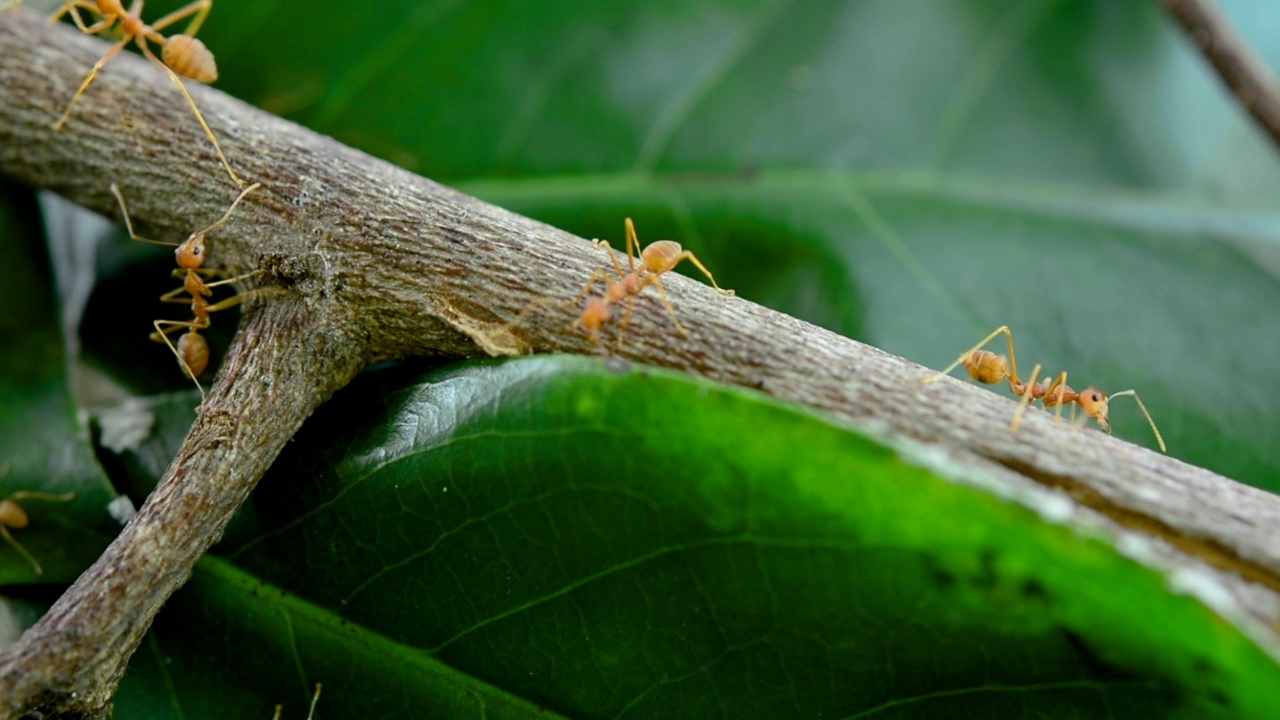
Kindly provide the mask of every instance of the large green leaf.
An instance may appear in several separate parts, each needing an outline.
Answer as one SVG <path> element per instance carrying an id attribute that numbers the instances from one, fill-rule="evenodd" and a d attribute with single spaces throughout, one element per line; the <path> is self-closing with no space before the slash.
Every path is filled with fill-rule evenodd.
<path id="1" fill-rule="evenodd" d="M 368 374 L 318 413 L 272 469 L 250 502 L 258 524 L 244 523 L 167 606 L 116 700 L 126 717 L 250 717 L 283 700 L 303 706 L 314 682 L 324 682 L 323 712 L 339 717 L 529 717 L 537 707 L 554 717 L 1109 717 L 1266 718 L 1280 702 L 1280 667 L 1230 625 L 1191 597 L 1170 592 L 1166 577 L 1118 554 L 1108 543 L 1047 522 L 1036 511 L 958 481 L 955 469 L 762 397 L 658 371 L 575 357 L 473 364 L 422 375 L 406 370 Z"/>

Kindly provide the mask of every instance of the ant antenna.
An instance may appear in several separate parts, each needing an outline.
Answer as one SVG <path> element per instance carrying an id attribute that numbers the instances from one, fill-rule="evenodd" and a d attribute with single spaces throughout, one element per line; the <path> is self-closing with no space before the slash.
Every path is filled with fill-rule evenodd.
<path id="1" fill-rule="evenodd" d="M 1147 420 L 1162 452 L 1167 453 L 1166 444 L 1152 417 L 1148 411 L 1145 405 L 1135 391 L 1131 389 L 1111 394 L 1110 399 L 1122 396 L 1132 396 Z"/>

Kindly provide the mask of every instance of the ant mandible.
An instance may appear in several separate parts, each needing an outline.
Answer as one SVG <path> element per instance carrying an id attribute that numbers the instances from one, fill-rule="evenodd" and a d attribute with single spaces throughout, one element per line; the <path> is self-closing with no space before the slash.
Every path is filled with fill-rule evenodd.
<path id="1" fill-rule="evenodd" d="M 1012 393 L 1020 398 L 1020 407 L 1011 424 L 1011 430 L 1016 431 L 1027 406 L 1038 400 L 1047 408 L 1056 407 L 1059 418 L 1064 405 L 1075 403 L 1107 433 L 1112 432 L 1109 417 L 1109 399 L 1122 396 L 1132 396 L 1147 419 L 1162 452 L 1167 452 L 1166 444 L 1145 405 L 1132 388 L 1109 396 L 1093 386 L 1077 393 L 1067 383 L 1067 371 L 1063 372 L 1046 385 L 1036 381 L 1042 365 L 1035 365 L 1029 382 L 1023 383 L 1018 375 L 1012 335 L 1008 326 L 1000 326 L 941 372 L 923 379 L 923 383 L 931 383 L 946 376 L 959 365 L 963 365 L 970 378 L 983 384 L 994 385 L 1007 380 Z M 982 348 L 1001 334 L 1005 335 L 1009 354 L 1007 359 Z"/>
<path id="2" fill-rule="evenodd" d="M 65 502 L 75 499 L 75 493 L 59 495 L 33 491 L 17 491 L 0 500 L 0 535 L 30 563 L 37 575 L 43 575 L 43 570 L 37 559 L 13 537 L 9 529 L 20 529 L 29 526 L 29 516 L 17 501 L 24 500 L 36 500 Z M 6 462 L 0 469 L 0 476 L 7 474 L 10 465 Z"/>
<path id="3" fill-rule="evenodd" d="M 86 34 L 94 35 L 108 31 L 118 24 L 121 37 L 94 65 L 79 87 L 63 114 L 52 126 L 54 130 L 60 130 L 68 120 L 75 104 L 107 62 L 133 41 L 147 58 L 176 84 L 192 110 L 233 182 L 240 188 L 246 183 L 236 175 L 214 135 L 178 75 L 204 84 L 217 80 L 216 62 L 211 51 L 195 36 L 212 8 L 212 0 L 198 0 L 172 12 L 149 26 L 140 18 L 144 0 L 135 0 L 126 12 L 121 0 L 64 0 L 63 6 L 50 20 L 54 23 L 69 12 L 77 27 Z M 193 14 L 185 33 L 166 38 L 159 31 Z M 101 16 L 101 20 L 87 26 L 80 14 L 81 9 Z M 162 61 L 149 49 L 148 40 L 162 46 Z"/>
<path id="4" fill-rule="evenodd" d="M 655 241 L 642 249 L 632 219 L 628 217 L 625 221 L 628 272 L 624 273 L 622 267 L 608 242 L 604 240 L 595 240 L 592 246 L 605 248 L 613 265 L 618 281 L 610 279 L 606 270 L 600 270 L 593 274 L 579 295 L 578 300 L 588 294 L 596 282 L 603 280 L 607 285 L 603 297 L 589 299 L 573 328 L 583 327 L 590 332 L 593 342 L 597 340 L 600 328 L 611 318 L 611 307 L 625 298 L 628 302 L 626 311 L 619 327 L 619 347 L 630 320 L 638 296 L 650 283 L 657 288 L 665 307 L 677 330 L 684 336 L 690 332 L 681 325 L 661 281 L 661 276 L 671 271 L 680 263 L 687 260 L 694 264 L 708 279 L 717 291 L 725 295 L 735 295 L 734 291 L 720 288 L 710 272 L 691 251 L 684 250 L 680 243 L 670 240 Z"/>
<path id="5" fill-rule="evenodd" d="M 212 288 L 237 282 L 259 274 L 261 270 L 214 282 L 207 282 L 199 276 L 213 271 L 203 268 L 206 235 L 224 225 L 229 220 L 239 203 L 251 192 L 262 186 L 256 183 L 242 190 L 221 218 L 209 226 L 192 234 L 182 244 L 151 240 L 138 236 L 134 231 L 122 192 L 114 183 L 110 188 L 118 201 L 131 239 L 141 242 L 174 247 L 178 267 L 172 275 L 183 278 L 183 286 L 162 295 L 160 301 L 185 304 L 189 301 L 195 319 L 191 321 L 153 320 L 155 331 L 150 338 L 165 343 L 177 358 L 186 375 L 194 382 L 203 397 L 205 393 L 197 378 L 206 369 L 209 358 L 208 342 L 198 332 L 210 326 L 209 314 L 237 305 L 254 296 L 254 292 L 241 293 L 213 304 L 207 300 L 212 294 Z M 168 334 L 186 327 L 175 347 Z"/>

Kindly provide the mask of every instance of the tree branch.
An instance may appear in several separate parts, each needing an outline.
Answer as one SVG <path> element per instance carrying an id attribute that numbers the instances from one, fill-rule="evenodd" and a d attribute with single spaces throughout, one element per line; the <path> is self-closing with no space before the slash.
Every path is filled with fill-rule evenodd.
<path id="1" fill-rule="evenodd" d="M 1280 148 L 1280 86 L 1264 64 L 1251 51 L 1243 39 L 1239 36 L 1213 0 L 1160 0 L 1167 11 L 1179 24 L 1213 66 L 1222 80 L 1263 129 L 1270 135 L 1274 145 Z"/>
<path id="2" fill-rule="evenodd" d="M 0 655 L 0 715 L 100 716 L 153 616 L 223 529 L 286 441 L 314 409 L 370 361 L 419 355 L 447 358 L 526 352 L 594 352 L 590 341 L 569 330 L 576 309 L 554 305 L 509 333 L 502 326 L 537 298 L 571 299 L 604 258 L 588 242 L 454 191 L 203 87 L 190 89 L 239 174 L 265 187 L 249 196 L 230 222 L 210 240 L 210 259 L 230 272 L 262 271 L 253 284 L 275 288 L 246 307 L 244 322 L 189 436 L 156 491 L 112 546 L 16 644 Z M 1099 433 L 1077 430 L 1033 409 L 1017 434 L 1010 433 L 1011 401 L 956 380 L 924 385 L 925 368 L 741 299 L 723 297 L 700 283 L 674 276 L 667 288 L 692 334 L 676 336 L 659 303 L 639 303 L 622 357 L 751 388 L 910 440 L 936 445 L 951 465 L 970 469 L 1014 495 L 1065 491 L 1080 502 L 1075 521 L 1155 537 L 1176 561 L 1212 569 L 1254 619 L 1280 627 L 1280 502 L 1277 497 Z M 144 235 L 176 239 L 220 216 L 236 193 L 172 83 L 139 57 L 120 55 L 82 98 L 63 133 L 49 127 L 104 44 L 20 11 L 0 21 L 0 172 L 113 217 L 118 211 L 108 188 L 118 182 Z"/>

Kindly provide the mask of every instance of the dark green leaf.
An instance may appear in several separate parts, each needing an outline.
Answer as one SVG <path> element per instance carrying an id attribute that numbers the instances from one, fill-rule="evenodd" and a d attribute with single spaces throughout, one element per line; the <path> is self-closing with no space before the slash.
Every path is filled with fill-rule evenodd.
<path id="1" fill-rule="evenodd" d="M 527 716 L 526 702 L 566 717 L 1188 717 L 1268 717 L 1280 699 L 1280 667 L 1228 623 L 1191 597 L 1171 592 L 1167 577 L 1118 554 L 1105 539 L 1088 538 L 960 479 L 964 474 L 910 448 L 895 448 L 760 396 L 643 368 L 577 357 L 474 364 L 417 377 L 408 369 L 369 374 L 321 410 L 264 480 L 251 502 L 263 525 L 225 544 L 172 604 L 117 704 L 126 715 L 154 700 L 142 689 L 162 662 L 186 717 L 241 707 L 211 688 L 232 687 L 262 708 L 282 699 L 301 704 L 317 680 L 327 687 L 321 707 L 334 716 L 424 717 Z"/>

